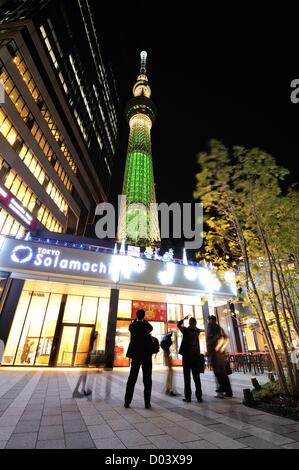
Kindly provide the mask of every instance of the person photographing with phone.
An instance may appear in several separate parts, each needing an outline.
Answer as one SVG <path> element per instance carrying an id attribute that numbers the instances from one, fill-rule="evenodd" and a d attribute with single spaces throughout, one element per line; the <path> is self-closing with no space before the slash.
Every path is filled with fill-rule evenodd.
<path id="1" fill-rule="evenodd" d="M 199 337 L 200 333 L 204 331 L 196 327 L 197 322 L 194 317 L 190 317 L 188 327 L 183 326 L 183 322 L 189 318 L 189 314 L 177 323 L 178 330 L 179 329 L 183 336 L 182 342 L 178 353 L 183 356 L 182 357 L 184 380 L 184 392 L 185 398 L 182 400 L 186 402 L 191 402 L 191 397 L 192 393 L 191 386 L 191 371 L 196 390 L 195 389 L 195 394 L 198 402 L 202 402 L 202 392 L 200 376 L 201 366 L 204 367 L 200 363 L 202 358 L 200 352 Z"/>

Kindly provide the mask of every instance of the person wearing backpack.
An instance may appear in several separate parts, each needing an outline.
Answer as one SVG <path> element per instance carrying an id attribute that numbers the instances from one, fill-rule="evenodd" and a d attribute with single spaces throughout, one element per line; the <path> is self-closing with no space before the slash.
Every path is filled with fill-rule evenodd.
<path id="1" fill-rule="evenodd" d="M 173 376 L 172 359 L 170 351 L 170 348 L 172 344 L 172 332 L 168 333 L 169 334 L 164 335 L 161 341 L 160 345 L 163 351 L 165 364 L 166 365 L 168 369 L 166 379 L 165 387 L 165 391 L 166 395 L 174 396 L 178 395 L 174 392 L 173 385 Z"/>
<path id="2" fill-rule="evenodd" d="M 188 315 L 178 322 L 177 326 L 183 335 L 182 342 L 178 353 L 183 357 L 182 364 L 183 362 L 184 386 L 184 390 L 185 398 L 182 400 L 186 402 L 191 402 L 191 371 L 196 389 L 195 395 L 196 393 L 197 402 L 202 402 L 202 393 L 200 375 L 201 364 L 200 363 L 200 356 L 199 335 L 203 330 L 196 327 L 197 322 L 195 318 L 191 317 L 189 320 L 189 326 L 184 328 L 183 324 L 184 320 L 188 319 Z"/>
<path id="3" fill-rule="evenodd" d="M 152 325 L 144 319 L 145 315 L 145 311 L 142 308 L 136 311 L 136 319 L 130 324 L 129 329 L 131 336 L 129 345 L 126 356 L 131 359 L 131 365 L 130 372 L 127 383 L 124 401 L 124 407 L 129 408 L 133 397 L 135 385 L 139 374 L 140 366 L 142 367 L 144 388 L 144 396 L 145 408 L 150 408 L 151 406 L 150 402 L 151 398 L 152 380 L 152 355 L 155 351 L 156 346 L 155 345 L 152 337 L 150 334 L 153 329 Z"/>

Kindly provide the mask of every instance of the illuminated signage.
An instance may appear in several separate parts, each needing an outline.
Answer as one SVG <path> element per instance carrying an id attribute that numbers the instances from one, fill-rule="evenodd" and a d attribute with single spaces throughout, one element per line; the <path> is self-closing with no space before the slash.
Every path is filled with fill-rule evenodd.
<path id="1" fill-rule="evenodd" d="M 37 222 L 35 218 L 33 218 L 31 214 L 24 208 L 22 204 L 13 197 L 11 193 L 1 186 L 0 187 L 0 201 L 5 207 L 9 208 L 11 212 L 18 216 L 18 218 L 22 220 L 22 222 L 26 224 L 30 229 L 34 230 L 36 226 Z"/>
<path id="2" fill-rule="evenodd" d="M 203 268 L 176 264 L 171 261 L 159 261 L 144 259 L 139 257 L 117 254 L 111 254 L 67 247 L 59 247 L 46 243 L 42 244 L 29 241 L 3 237 L 2 248 L 0 243 L 0 270 L 13 272 L 18 270 L 56 276 L 55 275 L 77 277 L 83 279 L 92 278 L 111 282 L 138 285 L 160 286 L 181 289 L 186 289 L 211 294 L 216 292 L 220 294 L 234 295 L 236 288 L 232 275 L 226 277 L 233 282 L 229 284 L 221 283 L 216 273 L 207 268 Z"/>

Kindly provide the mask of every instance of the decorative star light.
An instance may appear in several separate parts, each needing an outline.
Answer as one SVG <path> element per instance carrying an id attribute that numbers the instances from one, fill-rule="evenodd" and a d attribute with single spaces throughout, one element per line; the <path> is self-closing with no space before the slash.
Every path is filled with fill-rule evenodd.
<path id="1" fill-rule="evenodd" d="M 154 254 L 154 252 L 153 248 L 149 247 L 148 246 L 144 252 L 144 256 L 148 259 L 152 259 Z"/>

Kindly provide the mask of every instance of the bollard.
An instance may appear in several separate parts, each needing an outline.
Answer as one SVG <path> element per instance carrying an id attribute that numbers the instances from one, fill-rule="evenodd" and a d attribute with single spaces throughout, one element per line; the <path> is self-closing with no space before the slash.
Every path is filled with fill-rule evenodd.
<path id="1" fill-rule="evenodd" d="M 269 371 L 268 376 L 270 382 L 275 382 L 274 374 L 271 372 L 270 373 Z"/>
<path id="2" fill-rule="evenodd" d="M 252 406 L 254 402 L 254 399 L 252 393 L 250 389 L 243 389 L 243 395 L 244 397 L 243 404 L 248 406 Z"/>
<path id="3" fill-rule="evenodd" d="M 252 385 L 253 385 L 255 390 L 260 390 L 261 388 L 261 387 L 257 379 L 255 378 L 251 378 Z"/>

